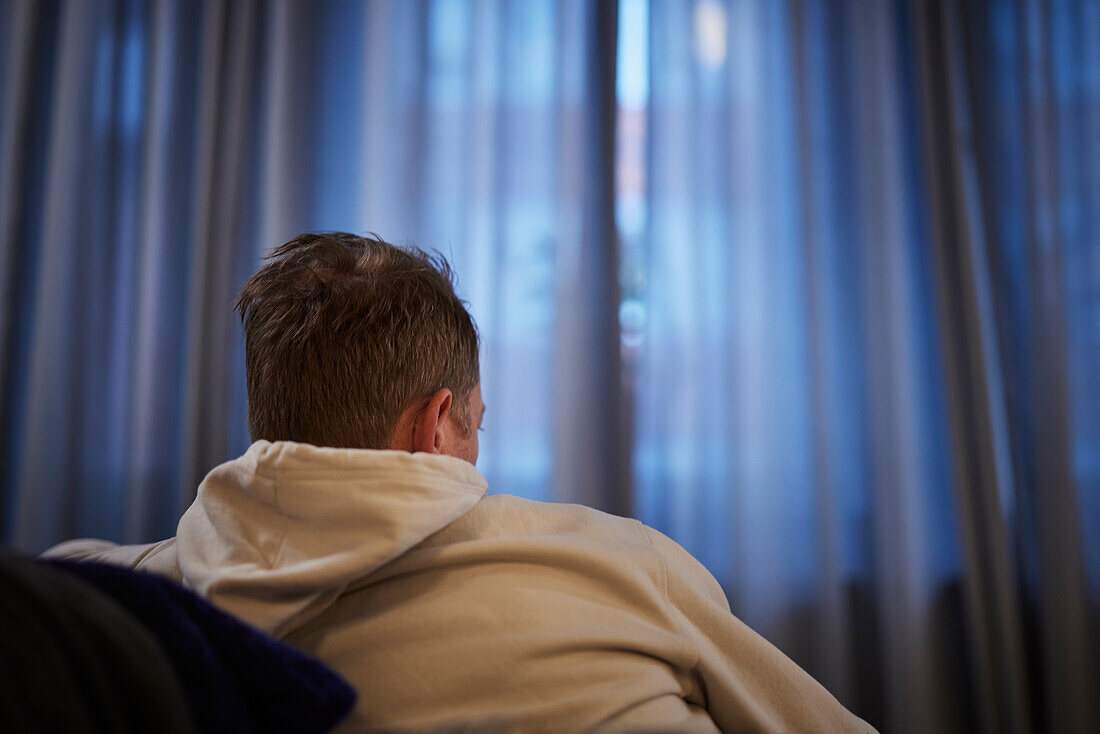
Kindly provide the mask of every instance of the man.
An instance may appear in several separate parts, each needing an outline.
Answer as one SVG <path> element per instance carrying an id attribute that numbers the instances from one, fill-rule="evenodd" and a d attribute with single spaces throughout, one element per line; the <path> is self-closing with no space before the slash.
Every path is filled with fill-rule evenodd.
<path id="1" fill-rule="evenodd" d="M 454 290 L 445 260 L 349 234 L 305 234 L 279 247 L 245 286 L 236 302 L 245 327 L 250 431 L 254 442 L 245 455 L 211 470 L 172 539 L 147 546 L 120 547 L 87 540 L 59 546 L 50 555 L 105 560 L 176 577 L 227 611 L 327 662 L 358 688 L 359 700 L 346 731 L 431 731 L 473 726 L 489 731 L 872 732 L 791 661 L 734 617 L 719 586 L 705 569 L 673 541 L 639 523 L 579 506 L 539 503 L 505 495 L 486 496 L 486 482 L 475 468 L 482 414 L 476 328 Z"/>

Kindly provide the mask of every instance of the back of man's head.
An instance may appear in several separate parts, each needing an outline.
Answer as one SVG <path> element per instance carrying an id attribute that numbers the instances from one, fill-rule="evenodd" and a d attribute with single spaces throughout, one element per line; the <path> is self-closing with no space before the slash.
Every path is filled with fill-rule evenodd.
<path id="1" fill-rule="evenodd" d="M 455 395 L 453 412 L 465 430 L 469 430 L 468 397 L 479 380 L 478 337 L 474 323 L 454 291 L 450 266 L 442 256 L 433 257 L 416 248 L 402 249 L 376 239 L 341 233 L 306 233 L 277 248 L 243 288 L 235 304 L 244 324 L 250 433 L 253 440 L 286 440 L 343 448 L 386 448 L 397 421 L 412 403 L 445 387 Z"/>

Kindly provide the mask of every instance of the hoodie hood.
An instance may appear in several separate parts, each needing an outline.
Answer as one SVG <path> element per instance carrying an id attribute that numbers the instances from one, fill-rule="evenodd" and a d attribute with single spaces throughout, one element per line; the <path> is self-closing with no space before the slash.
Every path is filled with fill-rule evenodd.
<path id="1" fill-rule="evenodd" d="M 178 560 L 185 583 L 222 608 L 279 638 L 318 616 L 347 589 L 469 511 L 486 494 L 487 482 L 471 464 L 450 456 L 392 451 L 321 448 L 305 444 L 261 441 L 253 444 L 243 456 L 214 468 L 199 486 L 197 499 L 181 518 L 177 533 Z"/>

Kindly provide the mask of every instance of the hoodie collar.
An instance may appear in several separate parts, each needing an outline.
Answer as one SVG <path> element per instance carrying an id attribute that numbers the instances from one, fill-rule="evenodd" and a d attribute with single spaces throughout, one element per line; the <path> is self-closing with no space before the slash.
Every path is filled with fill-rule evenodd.
<path id="1" fill-rule="evenodd" d="M 392 451 L 322 448 L 300 443 L 258 441 L 243 456 L 214 468 L 200 485 L 196 501 L 180 520 L 177 536 L 180 566 L 185 582 L 219 606 L 275 636 L 283 636 L 321 613 L 350 585 L 362 579 L 468 512 L 487 492 L 486 480 L 470 463 L 448 456 Z"/>

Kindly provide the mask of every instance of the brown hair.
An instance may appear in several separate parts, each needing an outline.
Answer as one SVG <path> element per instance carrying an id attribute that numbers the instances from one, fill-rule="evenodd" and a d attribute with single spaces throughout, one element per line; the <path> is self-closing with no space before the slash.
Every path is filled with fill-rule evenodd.
<path id="1" fill-rule="evenodd" d="M 244 324 L 249 427 L 252 440 L 286 440 L 343 448 L 386 448 L 400 415 L 415 401 L 445 387 L 453 391 L 453 411 L 462 429 L 469 431 L 469 394 L 479 381 L 478 336 L 475 325 L 453 288 L 453 273 L 445 258 L 414 248 L 402 249 L 378 239 L 343 233 L 304 233 L 277 248 L 241 290 L 235 306 Z"/>

